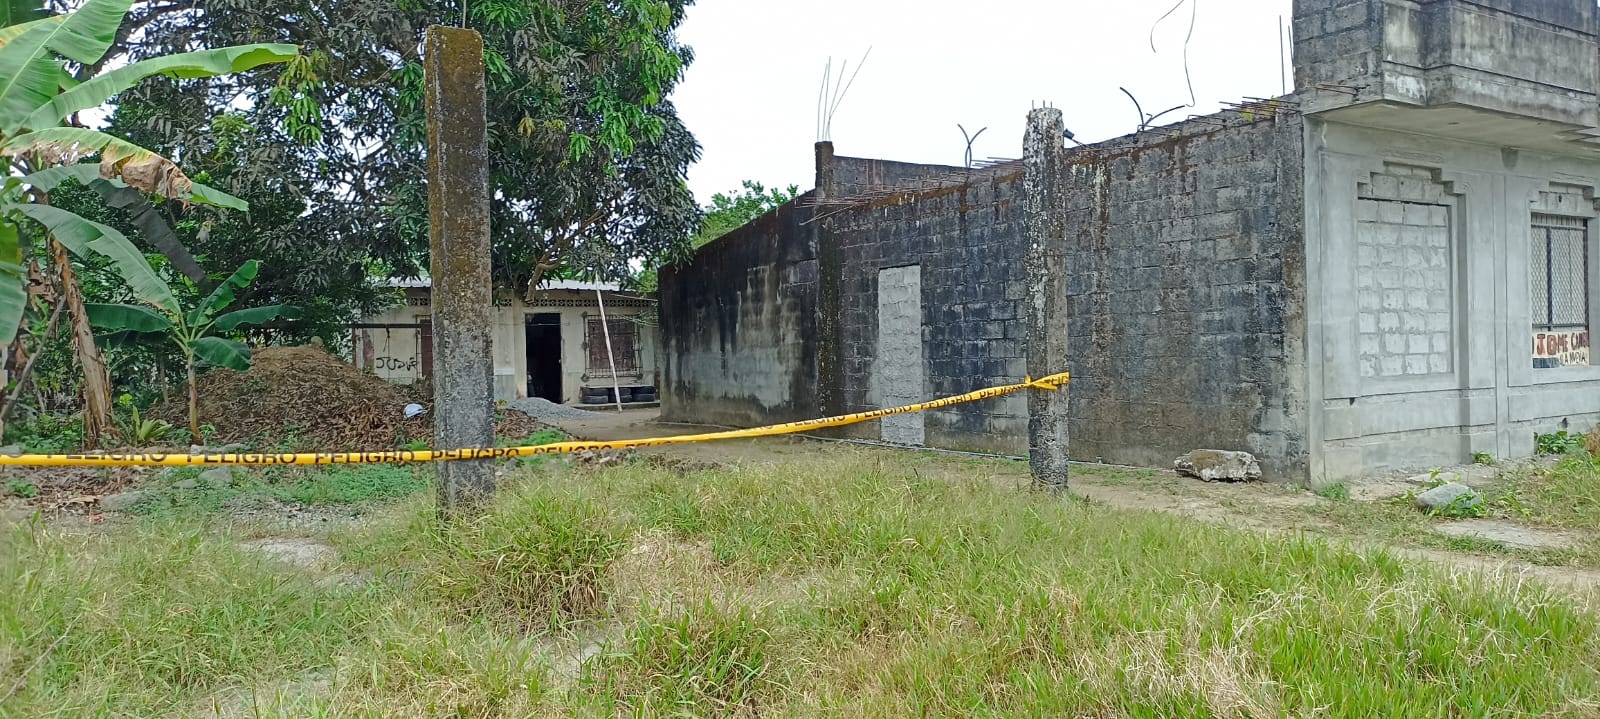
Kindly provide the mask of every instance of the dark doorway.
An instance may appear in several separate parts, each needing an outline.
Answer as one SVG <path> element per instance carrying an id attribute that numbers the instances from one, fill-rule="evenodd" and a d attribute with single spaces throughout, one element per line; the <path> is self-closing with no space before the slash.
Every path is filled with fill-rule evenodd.
<path id="1" fill-rule="evenodd" d="M 542 313 L 527 316 L 525 328 L 527 379 L 527 392 L 530 397 L 538 397 L 557 403 L 563 402 L 562 381 L 560 315 L 556 313 Z"/>

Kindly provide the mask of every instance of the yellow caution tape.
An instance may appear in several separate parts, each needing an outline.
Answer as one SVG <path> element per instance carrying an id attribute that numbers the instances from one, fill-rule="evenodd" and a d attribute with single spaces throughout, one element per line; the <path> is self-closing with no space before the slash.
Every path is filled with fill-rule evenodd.
<path id="1" fill-rule="evenodd" d="M 236 465 L 310 465 L 396 463 L 500 459 L 588 451 L 629 449 L 730 439 L 774 436 L 854 424 L 890 416 L 924 411 L 1011 394 L 1026 389 L 1055 391 L 1070 381 L 1070 373 L 1060 373 L 1011 385 L 994 387 L 923 403 L 859 413 L 752 428 L 681 436 L 598 442 L 584 441 L 564 442 L 533 446 L 410 451 L 404 450 L 328 453 L 238 453 L 198 455 L 134 452 L 113 452 L 89 454 L 40 454 L 0 455 L 0 466 L 45 466 L 70 467 Z"/>

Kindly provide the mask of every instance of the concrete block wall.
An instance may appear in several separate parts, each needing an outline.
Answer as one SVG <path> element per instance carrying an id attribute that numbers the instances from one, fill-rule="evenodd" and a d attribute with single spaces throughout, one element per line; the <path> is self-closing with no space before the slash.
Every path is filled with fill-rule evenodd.
<path id="1" fill-rule="evenodd" d="M 1587 128 L 1595 126 L 1597 89 L 1600 85 L 1600 63 L 1596 63 L 1597 15 L 1594 0 L 1294 0 L 1295 86 L 1309 113 L 1379 101 L 1422 107 L 1467 106 Z"/>
<path id="2" fill-rule="evenodd" d="M 1600 158 L 1581 152 L 1547 154 L 1308 118 L 1307 208 L 1309 352 L 1316 366 L 1310 377 L 1313 482 L 1320 483 L 1463 463 L 1479 452 L 1504 459 L 1533 453 L 1535 433 L 1565 428 L 1586 431 L 1600 420 L 1600 365 L 1535 367 L 1531 234 L 1534 212 L 1589 223 L 1588 256 L 1600 256 L 1593 227 L 1596 188 L 1600 186 Z M 1589 318 L 1599 317 L 1600 263 L 1588 262 Z"/>
<path id="3" fill-rule="evenodd" d="M 883 407 L 883 374 L 898 371 L 877 360 L 880 336 L 878 284 L 881 270 L 918 266 L 922 313 L 922 400 L 1018 381 L 1026 374 L 1022 307 L 1026 274 L 1022 262 L 1020 168 L 974 171 L 971 184 L 903 193 L 835 213 L 821 224 L 822 254 L 836 257 L 837 283 L 836 310 L 824 309 L 825 314 L 838 316 L 835 344 L 839 371 L 823 380 L 832 384 L 840 413 Z M 924 443 L 945 448 L 1022 453 L 1027 447 L 1026 399 L 1019 395 L 924 413 Z M 950 168 L 887 163 L 898 167 L 902 179 L 948 174 Z M 855 427 L 845 434 L 879 439 L 883 430 L 874 423 Z M 839 167 L 862 166 L 865 162 L 839 157 Z"/>
<path id="4" fill-rule="evenodd" d="M 951 166 L 832 155 L 831 143 L 824 143 L 819 149 L 819 161 L 826 164 L 818 183 L 832 197 L 849 197 L 874 189 L 899 188 L 912 192 L 934 189 L 947 182 L 938 181 L 962 174 L 966 168 Z"/>
<path id="5" fill-rule="evenodd" d="M 738 426 L 747 426 L 815 418 L 823 413 L 818 387 L 819 355 L 823 348 L 819 331 L 819 273 L 814 225 L 806 224 L 813 214 L 808 193 L 701 248 L 689 261 L 661 269 L 659 307 L 662 383 L 662 416 L 663 420 Z"/>
<path id="6" fill-rule="evenodd" d="M 1073 459 L 1168 467 L 1175 456 L 1196 448 L 1244 450 L 1258 455 L 1270 479 L 1295 480 L 1306 477 L 1307 459 L 1303 296 L 1305 259 L 1302 225 L 1303 128 L 1299 115 L 1249 116 L 1227 113 L 1070 152 L 1061 182 L 1067 197 L 1065 240 L 1069 321 L 1071 452 Z"/>

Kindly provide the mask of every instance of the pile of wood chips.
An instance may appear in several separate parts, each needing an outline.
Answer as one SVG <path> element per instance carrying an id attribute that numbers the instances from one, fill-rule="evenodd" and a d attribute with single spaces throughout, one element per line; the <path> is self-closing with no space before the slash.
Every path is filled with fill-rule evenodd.
<path id="1" fill-rule="evenodd" d="M 199 378 L 199 412 L 201 425 L 211 424 L 217 431 L 208 441 L 213 444 L 243 442 L 259 450 L 281 449 L 308 452 L 387 450 L 418 440 L 431 443 L 434 421 L 430 412 L 408 420 L 404 416 L 405 405 L 416 402 L 431 410 L 431 402 L 414 388 L 395 385 L 353 366 L 317 346 L 268 347 L 255 352 L 251 368 L 243 372 L 217 368 L 207 372 Z M 496 415 L 498 437 L 518 440 L 548 427 L 521 412 L 500 411 Z M 187 427 L 186 407 L 180 397 L 153 412 L 178 427 Z"/>

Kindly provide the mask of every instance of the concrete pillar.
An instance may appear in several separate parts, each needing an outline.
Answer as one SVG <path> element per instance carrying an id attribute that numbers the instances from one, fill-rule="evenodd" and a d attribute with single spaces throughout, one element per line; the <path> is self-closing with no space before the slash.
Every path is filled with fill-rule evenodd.
<path id="1" fill-rule="evenodd" d="M 815 220 L 837 210 L 826 205 L 811 208 L 813 240 L 818 261 L 818 323 L 819 340 L 817 368 L 817 409 L 821 416 L 834 416 L 848 412 L 844 400 L 844 374 L 842 360 L 842 330 L 840 322 L 843 312 L 841 297 L 843 262 L 837 239 L 825 220 Z M 815 198 L 824 199 L 837 195 L 834 148 L 830 141 L 815 143 Z M 824 433 L 838 436 L 843 433 L 834 431 Z"/>
<path id="2" fill-rule="evenodd" d="M 1066 204 L 1060 182 L 1065 152 L 1063 115 L 1058 109 L 1046 108 L 1030 111 L 1024 143 L 1024 200 L 1028 299 L 1026 305 L 1027 371 L 1033 378 L 1065 371 L 1068 354 L 1066 272 L 1064 257 Z M 1056 391 L 1028 390 L 1030 467 L 1036 484 L 1042 488 L 1064 491 L 1068 482 L 1068 386 Z"/>
<path id="3" fill-rule="evenodd" d="M 435 446 L 444 449 L 489 447 L 493 445 L 493 415 L 492 312 L 489 182 L 482 37 L 473 30 L 432 26 L 426 30 L 424 63 L 428 137 L 430 240 L 432 288 Z M 438 462 L 439 508 L 444 517 L 468 513 L 494 491 L 493 460 Z"/>

